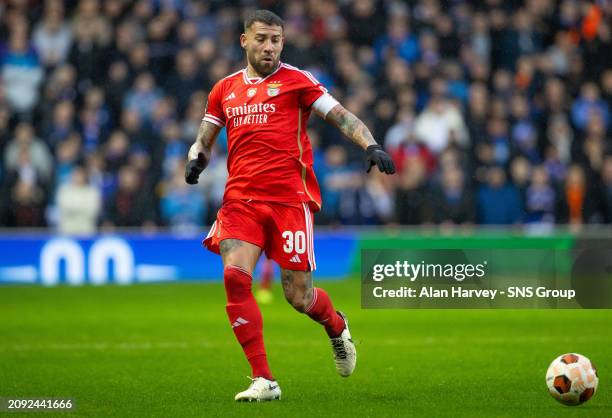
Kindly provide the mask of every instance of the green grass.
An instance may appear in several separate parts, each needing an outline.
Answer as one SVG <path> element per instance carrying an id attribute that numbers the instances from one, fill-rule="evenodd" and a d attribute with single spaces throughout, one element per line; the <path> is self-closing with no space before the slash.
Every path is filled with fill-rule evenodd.
<path id="1" fill-rule="evenodd" d="M 320 326 L 292 310 L 277 291 L 275 303 L 263 307 L 266 344 L 272 369 L 283 390 L 283 401 L 258 404 L 234 404 L 233 395 L 248 386 L 249 369 L 225 316 L 223 287 L 219 284 L 173 284 L 68 288 L 0 287 L 0 397 L 69 397 L 76 400 L 76 415 L 99 416 L 217 416 L 393 417 L 398 416 L 494 416 L 517 417 L 612 416 L 612 397 L 608 376 L 612 375 L 612 311 L 494 310 L 361 310 L 359 304 L 359 283 L 355 281 L 322 283 L 338 307 L 347 312 L 358 351 L 357 371 L 347 380 L 335 375 L 329 344 Z M 588 355 L 599 368 L 600 389 L 593 399 L 580 407 L 565 407 L 555 402 L 547 393 L 544 376 L 548 364 L 556 355 L 572 351 Z"/>

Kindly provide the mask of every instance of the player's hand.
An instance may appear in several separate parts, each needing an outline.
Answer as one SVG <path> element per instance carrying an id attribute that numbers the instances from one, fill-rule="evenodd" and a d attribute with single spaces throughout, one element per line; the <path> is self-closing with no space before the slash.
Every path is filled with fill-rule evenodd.
<path id="1" fill-rule="evenodd" d="M 382 146 L 378 144 L 367 146 L 366 153 L 366 168 L 368 173 L 370 172 L 372 167 L 376 165 L 379 168 L 380 172 L 383 172 L 387 174 L 395 174 L 395 166 L 393 161 L 389 154 L 383 150 Z"/>
<path id="2" fill-rule="evenodd" d="M 203 152 L 199 152 L 196 159 L 191 160 L 186 164 L 185 173 L 185 179 L 186 183 L 191 184 L 197 184 L 199 176 L 206 167 L 208 163 Z"/>

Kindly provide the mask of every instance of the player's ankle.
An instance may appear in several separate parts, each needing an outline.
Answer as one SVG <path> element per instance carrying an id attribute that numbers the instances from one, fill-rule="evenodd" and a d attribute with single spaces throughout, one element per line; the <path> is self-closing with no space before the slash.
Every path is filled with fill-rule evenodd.
<path id="1" fill-rule="evenodd" d="M 327 328 L 326 326 L 326 331 L 329 337 L 332 338 L 336 338 L 340 336 L 346 327 L 346 323 L 344 319 L 345 318 L 339 317 L 343 320 L 340 322 L 341 326 L 334 328 Z"/>
<path id="2" fill-rule="evenodd" d="M 254 374 L 252 378 L 255 379 L 260 377 L 266 379 L 266 380 L 275 381 L 274 377 L 270 374 L 262 373 L 258 373 L 260 374 Z"/>

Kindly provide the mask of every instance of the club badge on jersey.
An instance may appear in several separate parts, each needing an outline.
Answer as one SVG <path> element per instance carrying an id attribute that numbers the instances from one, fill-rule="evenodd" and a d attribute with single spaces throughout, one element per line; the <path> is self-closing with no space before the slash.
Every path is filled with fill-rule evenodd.
<path id="1" fill-rule="evenodd" d="M 270 83 L 266 86 L 268 86 L 267 91 L 267 95 L 271 97 L 277 96 L 280 92 L 280 87 L 283 85 L 280 83 Z"/>

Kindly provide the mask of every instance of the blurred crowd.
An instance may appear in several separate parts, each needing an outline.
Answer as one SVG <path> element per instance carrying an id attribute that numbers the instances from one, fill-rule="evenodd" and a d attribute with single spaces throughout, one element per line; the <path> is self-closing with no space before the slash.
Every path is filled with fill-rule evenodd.
<path id="1" fill-rule="evenodd" d="M 219 136 L 212 160 L 196 189 L 184 183 L 183 172 L 187 149 L 195 138 L 209 90 L 217 80 L 246 65 L 238 40 L 246 11 L 268 7 L 286 20 L 283 61 L 312 72 L 343 105 L 362 119 L 394 159 L 399 170 L 396 176 L 364 175 L 363 153 L 322 120 L 313 117 L 308 131 L 313 144 L 316 171 L 323 194 L 323 209 L 315 219 L 320 224 L 376 225 L 381 224 L 526 224 L 535 225 L 612 223 L 612 26 L 612 1 L 560 0 L 405 1 L 389 0 L 220 1 L 178 0 L 5 0 L 0 6 L 0 227 L 54 227 L 64 232 L 87 233 L 102 228 L 167 226 L 178 229 L 211 224 L 220 205 L 227 175 L 225 130 Z"/>

